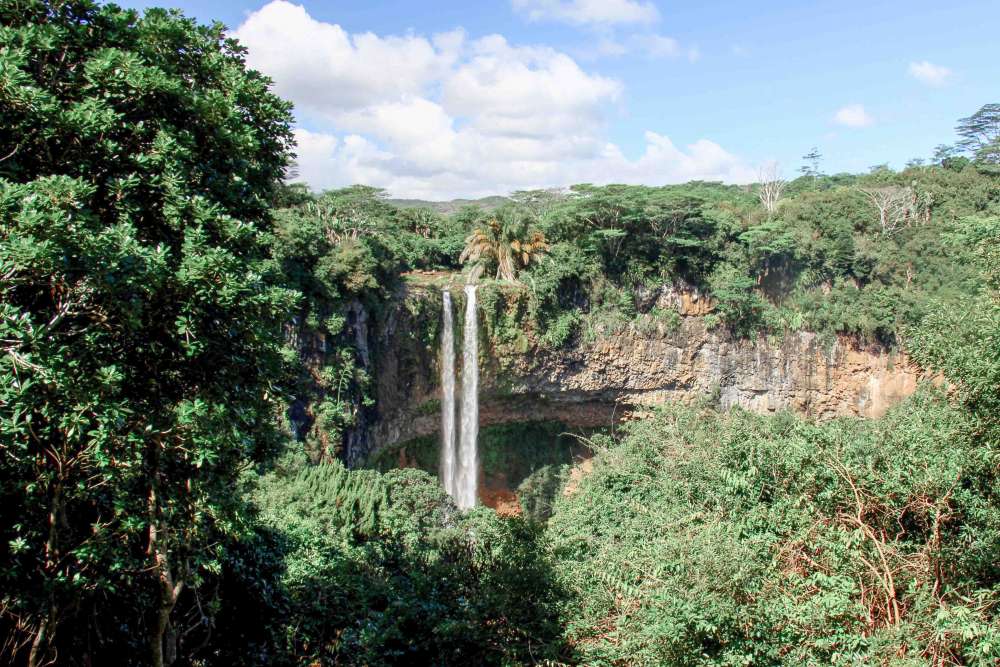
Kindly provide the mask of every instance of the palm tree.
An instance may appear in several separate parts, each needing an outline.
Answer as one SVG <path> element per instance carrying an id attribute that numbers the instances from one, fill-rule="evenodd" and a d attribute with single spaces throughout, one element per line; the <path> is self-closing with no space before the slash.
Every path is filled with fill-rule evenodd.
<path id="1" fill-rule="evenodd" d="M 496 279 L 514 281 L 519 270 L 539 261 L 548 248 L 543 233 L 530 227 L 533 219 L 528 212 L 513 206 L 504 206 L 497 210 L 477 226 L 467 238 L 459 260 L 463 263 L 470 262 L 477 263 L 479 272 L 496 264 Z"/>

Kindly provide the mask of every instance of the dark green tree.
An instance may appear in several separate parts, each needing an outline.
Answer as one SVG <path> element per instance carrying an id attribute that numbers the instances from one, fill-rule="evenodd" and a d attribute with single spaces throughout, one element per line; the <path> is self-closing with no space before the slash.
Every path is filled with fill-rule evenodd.
<path id="1" fill-rule="evenodd" d="M 961 149 L 954 145 L 944 144 L 939 144 L 935 147 L 932 159 L 933 163 L 942 164 L 947 160 L 955 157 L 960 154 Z"/>
<path id="2" fill-rule="evenodd" d="M 183 645 L 177 602 L 220 568 L 220 540 L 241 533 L 245 514 L 236 486 L 243 466 L 269 452 L 283 366 L 281 326 L 294 302 L 294 293 L 278 287 L 262 236 L 270 225 L 269 208 L 290 160 L 290 106 L 268 92 L 269 80 L 245 68 L 244 53 L 219 24 L 203 27 L 173 11 L 151 10 L 144 15 L 84 0 L 5 0 L 0 3 L 0 345 L 0 623 L 10 660 L 36 665 L 53 660 L 106 664 L 110 655 L 132 654 L 128 661 L 169 664 Z M 210 606 L 192 622 L 205 626 Z"/>
<path id="3" fill-rule="evenodd" d="M 969 117 L 960 119 L 956 128 L 956 132 L 961 138 L 957 146 L 971 154 L 977 160 L 991 164 L 1000 164 L 1000 104 L 993 103 L 985 105 Z"/>
<path id="4" fill-rule="evenodd" d="M 822 155 L 817 147 L 814 146 L 809 152 L 805 154 L 802 158 L 805 163 L 799 170 L 800 173 L 815 180 L 820 175 L 819 166 L 822 159 Z"/>

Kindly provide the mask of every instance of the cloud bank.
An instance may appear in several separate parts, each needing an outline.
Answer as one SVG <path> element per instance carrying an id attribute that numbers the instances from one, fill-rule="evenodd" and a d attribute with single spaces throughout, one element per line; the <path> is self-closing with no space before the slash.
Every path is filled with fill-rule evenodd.
<path id="1" fill-rule="evenodd" d="M 317 190 L 360 183 L 386 188 L 394 196 L 439 199 L 481 196 L 537 187 L 556 187 L 581 182 L 658 184 L 698 179 L 744 182 L 754 181 L 754 170 L 719 145 L 705 138 L 679 148 L 663 133 L 646 131 L 642 152 L 632 160 L 606 138 L 606 120 L 623 95 L 620 82 L 583 69 L 570 56 L 546 47 L 512 45 L 499 34 L 471 40 L 461 30 L 429 36 L 381 36 L 370 33 L 350 34 L 339 26 L 313 19 L 302 6 L 275 0 L 250 15 L 234 34 L 248 49 L 248 64 L 273 78 L 277 94 L 294 101 L 301 125 L 296 131 L 299 176 Z M 526 4 L 584 11 L 599 4 L 582 1 Z M 645 4 L 625 2 L 599 3 L 603 7 L 635 7 L 641 9 Z"/>

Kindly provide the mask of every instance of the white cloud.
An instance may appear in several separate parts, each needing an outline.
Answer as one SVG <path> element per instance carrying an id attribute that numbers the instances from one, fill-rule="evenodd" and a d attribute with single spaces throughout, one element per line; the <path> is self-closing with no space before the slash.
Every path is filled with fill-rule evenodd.
<path id="1" fill-rule="evenodd" d="M 566 158 L 556 160 L 549 152 L 552 146 L 531 141 L 506 142 L 467 128 L 454 135 L 454 151 L 448 161 L 434 160 L 415 165 L 424 156 L 408 151 L 380 151 L 360 136 L 350 135 L 343 142 L 328 134 L 297 131 L 300 177 L 317 189 L 338 187 L 353 183 L 363 183 L 385 188 L 393 195 L 434 200 L 458 197 L 478 197 L 524 189 L 566 186 L 573 183 L 667 184 L 699 179 L 741 183 L 754 182 L 758 176 L 752 167 L 714 142 L 702 139 L 680 149 L 666 136 L 651 132 L 645 133 L 645 148 L 638 158 L 630 159 L 613 143 L 594 144 L 588 141 L 581 151 L 574 152 L 572 142 L 555 151 Z"/>
<path id="2" fill-rule="evenodd" d="M 277 0 L 251 15 L 235 32 L 249 49 L 249 63 L 275 79 L 275 88 L 320 125 L 296 129 L 299 176 L 318 190 L 360 182 L 388 189 L 393 195 L 436 199 L 504 193 L 517 189 L 562 186 L 580 182 L 667 183 L 698 179 L 750 182 L 755 175 L 744 161 L 705 138 L 678 149 L 664 134 L 646 131 L 644 150 L 634 159 L 606 139 L 606 119 L 622 95 L 621 83 L 585 70 L 568 55 L 549 48 L 512 45 L 500 34 L 469 41 L 461 30 L 427 38 L 347 34 L 341 27 L 313 20 L 301 7 Z M 688 55 L 668 37 L 658 44 L 664 55 Z"/>
<path id="3" fill-rule="evenodd" d="M 647 35 L 638 35 L 633 40 L 641 50 L 651 57 L 675 57 L 681 54 L 681 46 L 675 38 L 654 34 Z"/>
<path id="4" fill-rule="evenodd" d="M 853 128 L 861 128 L 869 126 L 874 123 L 874 119 L 866 110 L 862 104 L 850 104 L 839 109 L 834 116 L 834 122 L 843 126 Z"/>
<path id="5" fill-rule="evenodd" d="M 618 173 L 624 175 L 624 182 L 636 183 L 651 182 L 656 183 L 681 182 L 695 179 L 718 180 L 730 182 L 751 182 L 755 180 L 754 170 L 714 142 L 704 139 L 699 140 L 686 147 L 686 151 L 677 148 L 668 137 L 648 130 L 645 134 L 646 146 L 645 151 L 637 161 L 630 161 L 620 156 L 609 163 Z M 602 181 L 614 180 L 614 174 L 608 174 Z"/>
<path id="6" fill-rule="evenodd" d="M 910 76 L 928 85 L 935 86 L 942 86 L 950 79 L 953 73 L 951 69 L 943 66 L 933 64 L 927 61 L 911 62 L 908 69 Z"/>
<path id="7" fill-rule="evenodd" d="M 584 72 L 569 56 L 547 48 L 512 47 L 498 34 L 473 42 L 470 60 L 459 65 L 443 82 L 442 97 L 445 107 L 457 116 L 471 119 L 472 123 L 482 129 L 505 135 L 522 136 L 553 136 L 573 126 L 591 126 L 600 120 L 604 102 L 616 100 L 622 87 L 614 80 Z"/>
<path id="8" fill-rule="evenodd" d="M 233 35 L 249 48 L 248 65 L 273 77 L 277 94 L 293 100 L 300 110 L 327 114 L 363 107 L 374 98 L 383 98 L 418 92 L 449 69 L 461 46 L 462 34 L 453 33 L 436 38 L 437 45 L 422 37 L 380 37 L 370 33 L 350 35 L 338 25 L 320 22 L 309 16 L 304 7 L 280 0 L 274 0 L 249 16 Z"/>
<path id="9" fill-rule="evenodd" d="M 524 14 L 531 20 L 553 20 L 578 25 L 652 24 L 659 20 L 659 13 L 654 3 L 632 0 L 512 0 L 514 9 Z"/>

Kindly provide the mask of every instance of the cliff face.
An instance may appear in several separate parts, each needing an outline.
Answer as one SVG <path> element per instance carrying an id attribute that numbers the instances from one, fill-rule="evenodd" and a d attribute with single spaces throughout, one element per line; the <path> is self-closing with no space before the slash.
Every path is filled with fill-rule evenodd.
<path id="1" fill-rule="evenodd" d="M 789 409 L 821 418 L 845 415 L 875 417 L 915 389 L 918 374 L 903 355 L 893 355 L 880 348 L 861 349 L 845 340 L 838 340 L 827 350 L 815 334 L 799 332 L 777 342 L 738 340 L 707 330 L 703 317 L 685 317 L 678 332 L 658 338 L 641 337 L 631 332 L 614 335 L 586 346 L 513 360 L 514 393 L 551 395 L 556 398 L 589 397 L 637 406 L 658 404 L 668 401 L 692 401 L 715 395 L 722 409 L 737 406 L 760 413 Z"/>
<path id="2" fill-rule="evenodd" d="M 572 427 L 604 426 L 650 406 L 670 401 L 716 401 L 723 409 L 735 406 L 762 413 L 788 409 L 823 419 L 843 415 L 874 417 L 915 390 L 919 374 L 905 356 L 879 347 L 862 347 L 845 338 L 826 345 L 813 333 L 798 332 L 774 341 L 735 339 L 719 329 L 709 330 L 704 315 L 712 310 L 711 302 L 694 291 L 663 288 L 659 292 L 639 297 L 680 314 L 680 324 L 673 331 L 628 329 L 563 349 L 497 353 L 481 342 L 481 426 L 517 421 L 558 421 Z M 439 425 L 439 363 L 436 337 L 421 336 L 429 318 L 440 320 L 441 299 L 438 292 L 408 293 L 406 300 L 424 302 L 418 313 L 403 306 L 389 313 L 376 345 L 377 418 L 360 434 L 353 434 L 349 461 L 359 461 L 382 448 L 436 432 Z"/>

